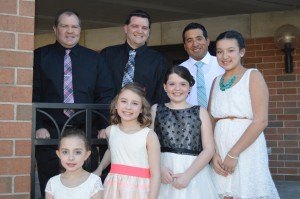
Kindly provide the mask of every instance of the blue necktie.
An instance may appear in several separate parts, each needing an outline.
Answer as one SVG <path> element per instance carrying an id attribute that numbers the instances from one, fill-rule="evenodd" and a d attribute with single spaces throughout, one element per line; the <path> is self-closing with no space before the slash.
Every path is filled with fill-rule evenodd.
<path id="1" fill-rule="evenodd" d="M 195 64 L 197 67 L 197 78 L 196 82 L 197 88 L 197 99 L 198 105 L 202 106 L 203 107 L 207 108 L 207 99 L 206 92 L 205 81 L 203 72 L 202 67 L 204 63 L 200 61 L 198 62 L 195 63 Z"/>
<path id="2" fill-rule="evenodd" d="M 135 61 L 136 51 L 134 50 L 130 50 L 129 53 L 129 58 L 127 64 L 126 64 L 123 78 L 122 83 L 122 87 L 126 85 L 127 84 L 132 83 L 134 78 L 134 73 Z"/>

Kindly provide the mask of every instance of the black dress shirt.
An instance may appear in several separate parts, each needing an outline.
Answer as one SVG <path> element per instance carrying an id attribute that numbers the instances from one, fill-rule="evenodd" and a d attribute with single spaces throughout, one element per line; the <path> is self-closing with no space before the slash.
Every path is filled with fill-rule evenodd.
<path id="1" fill-rule="evenodd" d="M 150 104 L 163 103 L 167 101 L 166 95 L 163 89 L 163 84 L 164 76 L 166 72 L 168 65 L 167 61 L 162 54 L 158 52 L 148 48 L 146 44 L 136 49 L 135 64 L 134 81 L 139 83 L 145 88 L 146 92 L 146 97 Z M 129 51 L 133 49 L 126 43 L 124 44 L 113 46 L 108 47 L 102 50 L 100 54 L 104 56 L 105 60 L 111 71 L 115 88 L 115 96 L 121 88 L 125 67 L 128 61 L 129 55 Z"/>
<path id="2" fill-rule="evenodd" d="M 98 103 L 107 104 L 111 102 L 114 94 L 113 85 L 109 69 L 100 55 L 94 51 L 79 45 L 75 45 L 71 50 L 70 54 L 72 65 L 73 90 L 74 98 L 74 103 Z M 66 49 L 57 42 L 56 43 L 39 48 L 34 51 L 33 84 L 33 102 L 62 103 L 64 102 L 64 95 L 63 91 L 64 79 L 64 58 Z M 60 109 L 59 111 L 52 111 L 51 115 L 55 117 L 56 121 L 63 124 L 67 118 Z M 43 127 L 42 121 L 38 120 L 37 129 Z"/>

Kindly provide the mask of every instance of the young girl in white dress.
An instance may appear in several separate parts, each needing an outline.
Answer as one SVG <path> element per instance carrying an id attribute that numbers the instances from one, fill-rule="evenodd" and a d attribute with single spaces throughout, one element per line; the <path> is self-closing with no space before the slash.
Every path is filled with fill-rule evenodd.
<path id="1" fill-rule="evenodd" d="M 210 119 L 207 111 L 204 107 L 190 105 L 186 101 L 189 92 L 195 81 L 190 73 L 185 67 L 180 66 L 176 66 L 169 69 L 166 75 L 164 83 L 164 88 L 167 94 L 170 99 L 170 103 L 153 105 L 152 110 L 152 116 L 155 120 L 152 125 L 159 138 L 162 153 L 161 158 L 162 164 L 161 168 L 162 182 L 158 199 L 216 199 L 217 195 L 212 181 L 209 163 L 214 153 L 214 145 L 212 127 Z"/>
<path id="2" fill-rule="evenodd" d="M 159 142 L 157 137 L 153 130 L 147 127 L 151 124 L 150 106 L 145 97 L 145 90 L 136 83 L 131 83 L 123 87 L 119 93 L 114 99 L 111 104 L 111 124 L 105 131 L 105 132 L 109 147 L 104 156 L 98 168 L 94 173 L 100 175 L 105 168 L 111 163 L 111 168 L 110 172 L 106 178 L 104 184 L 104 199 L 157 199 L 160 183 L 160 151 Z"/>
<path id="3" fill-rule="evenodd" d="M 85 134 L 82 130 L 76 129 L 67 129 L 63 134 L 60 139 L 58 149 L 56 152 L 61 162 L 61 164 L 64 168 L 65 172 L 49 179 L 45 190 L 46 194 L 45 198 L 48 199 L 102 199 L 103 189 L 102 183 L 100 177 L 94 174 L 85 171 L 82 167 L 85 161 L 87 160 L 91 153 L 89 145 Z"/>
<path id="4" fill-rule="evenodd" d="M 275 199 L 279 198 L 278 194 L 269 171 L 267 150 L 265 138 L 262 132 L 267 126 L 268 120 L 268 89 L 263 77 L 259 71 L 255 69 L 247 69 L 242 66 L 241 59 L 245 54 L 245 45 L 244 40 L 241 34 L 235 31 L 226 31 L 218 36 L 216 40 L 216 52 L 219 65 L 225 69 L 225 74 L 216 78 L 212 89 L 209 108 L 215 124 L 214 135 L 216 146 L 216 152 L 211 163 L 214 169 L 214 178 L 219 197 L 229 199 Z"/>

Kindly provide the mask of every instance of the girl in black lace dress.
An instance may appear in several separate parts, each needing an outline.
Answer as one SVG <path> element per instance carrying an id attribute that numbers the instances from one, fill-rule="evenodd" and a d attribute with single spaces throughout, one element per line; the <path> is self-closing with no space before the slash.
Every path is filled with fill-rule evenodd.
<path id="1" fill-rule="evenodd" d="M 152 125 L 160 140 L 162 156 L 161 157 L 161 181 L 162 183 L 160 188 L 159 199 L 213 199 L 218 198 L 211 179 L 211 171 L 208 164 L 214 153 L 214 145 L 212 129 L 209 116 L 205 108 L 190 105 L 185 101 L 191 88 L 195 82 L 192 76 L 186 68 L 181 66 L 176 66 L 168 70 L 164 83 L 164 88 L 167 94 L 170 99 L 170 103 L 153 105 L 152 110 L 152 115 L 154 123 Z"/>

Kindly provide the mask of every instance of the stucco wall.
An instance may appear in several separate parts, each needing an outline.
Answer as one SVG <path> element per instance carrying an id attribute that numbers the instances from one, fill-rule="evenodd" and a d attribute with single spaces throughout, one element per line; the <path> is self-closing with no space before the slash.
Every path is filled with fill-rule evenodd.
<path id="1" fill-rule="evenodd" d="M 300 30 L 300 25 L 299 21 L 300 17 L 300 10 L 293 10 L 291 11 L 275 12 L 251 14 L 237 15 L 208 18 L 168 22 L 154 23 L 152 26 L 150 39 L 148 43 L 151 46 L 175 44 L 179 44 L 182 43 L 181 35 L 184 27 L 191 22 L 197 22 L 203 24 L 207 29 L 210 39 L 214 40 L 219 33 L 229 29 L 233 29 L 237 30 L 243 34 L 245 38 L 251 38 L 272 37 L 276 29 L 283 24 L 291 24 L 297 26 Z M 81 44 L 85 45 L 85 46 L 95 50 L 100 50 L 107 46 L 123 43 L 125 39 L 123 27 L 112 27 L 114 28 L 94 29 L 86 30 L 82 31 Z M 55 39 L 52 33 L 48 34 L 35 35 L 35 48 L 42 46 L 49 43 L 52 43 Z"/>

